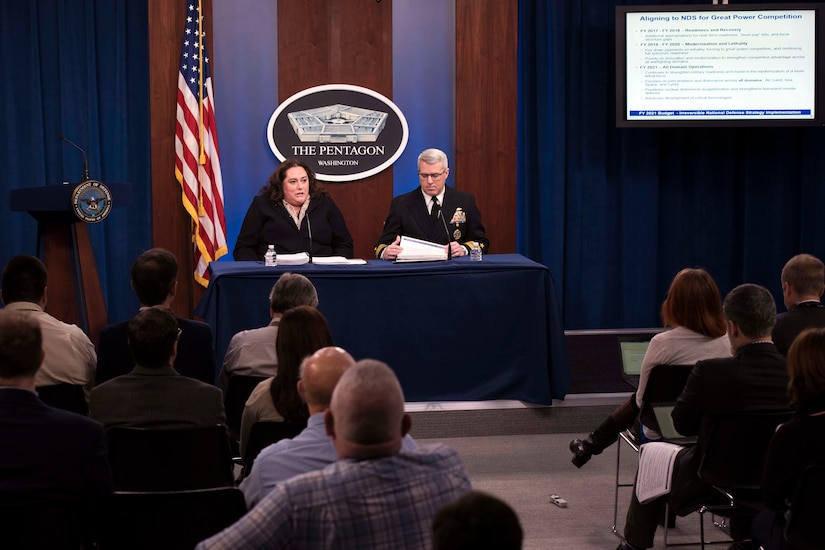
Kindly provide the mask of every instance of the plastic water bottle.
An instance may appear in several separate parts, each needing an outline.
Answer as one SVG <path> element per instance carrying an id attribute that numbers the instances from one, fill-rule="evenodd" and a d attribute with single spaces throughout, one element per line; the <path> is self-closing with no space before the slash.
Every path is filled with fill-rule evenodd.
<path id="1" fill-rule="evenodd" d="M 277 266 L 277 255 L 275 250 L 274 245 L 270 244 L 265 254 L 264 259 L 265 266 L 272 267 Z"/>
<path id="2" fill-rule="evenodd" d="M 482 252 L 478 242 L 474 241 L 472 247 L 470 251 L 470 261 L 482 261 Z"/>

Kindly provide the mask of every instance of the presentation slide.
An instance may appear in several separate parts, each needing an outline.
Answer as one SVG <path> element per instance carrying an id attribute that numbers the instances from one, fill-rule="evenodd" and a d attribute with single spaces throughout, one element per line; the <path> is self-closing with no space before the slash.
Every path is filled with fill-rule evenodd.
<path id="1" fill-rule="evenodd" d="M 815 118 L 816 78 L 816 11 L 803 9 L 758 11 L 752 7 L 748 10 L 702 11 L 626 13 L 626 117 L 628 121 L 673 119 L 696 120 L 763 119 L 805 120 Z"/>

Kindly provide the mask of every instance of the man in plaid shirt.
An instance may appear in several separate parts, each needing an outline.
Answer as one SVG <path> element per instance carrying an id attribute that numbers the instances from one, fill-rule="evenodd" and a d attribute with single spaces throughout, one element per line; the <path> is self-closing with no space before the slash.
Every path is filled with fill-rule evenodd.
<path id="1" fill-rule="evenodd" d="M 325 414 L 326 431 L 332 438 L 339 460 L 324 469 L 297 476 L 279 484 L 237 523 L 197 545 L 198 550 L 270 548 L 358 550 L 430 549 L 432 518 L 441 505 L 453 501 L 471 489 L 463 463 L 455 450 L 443 444 L 421 447 L 413 451 L 401 451 L 401 441 L 411 427 L 411 419 L 404 411 L 404 395 L 394 373 L 386 364 L 373 360 L 362 360 L 347 370 L 335 388 L 329 410 Z"/>

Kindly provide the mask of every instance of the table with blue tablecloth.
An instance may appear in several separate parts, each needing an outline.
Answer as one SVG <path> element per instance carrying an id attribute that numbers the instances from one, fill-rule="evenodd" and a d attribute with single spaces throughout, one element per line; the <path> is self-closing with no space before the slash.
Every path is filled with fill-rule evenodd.
<path id="1" fill-rule="evenodd" d="M 312 281 L 320 295 L 318 308 L 328 320 L 335 344 L 347 349 L 356 359 L 373 358 L 386 362 L 397 374 L 408 402 L 471 401 L 508 399 L 549 406 L 553 398 L 563 399 L 571 382 L 561 317 L 550 269 L 517 254 L 486 255 L 481 262 L 471 262 L 467 256 L 439 262 L 405 263 L 372 260 L 362 265 L 307 265 L 267 267 L 257 262 L 211 262 L 209 286 L 194 313 L 212 327 L 216 343 L 216 355 L 221 362 L 231 338 L 237 331 L 264 326 L 269 322 L 268 294 L 282 272 L 302 273 Z"/>

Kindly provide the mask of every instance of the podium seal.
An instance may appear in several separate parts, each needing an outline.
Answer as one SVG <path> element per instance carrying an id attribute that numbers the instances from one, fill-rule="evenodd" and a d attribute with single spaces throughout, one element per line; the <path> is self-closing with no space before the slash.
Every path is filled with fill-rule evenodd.
<path id="1" fill-rule="evenodd" d="M 112 196 L 110 191 L 107 186 L 100 182 L 95 180 L 88 180 L 78 185 L 74 190 L 71 198 L 73 210 L 78 219 L 87 223 L 96 223 L 101 221 L 107 217 L 112 207 Z"/>

